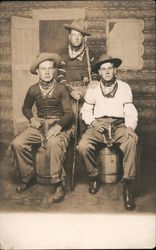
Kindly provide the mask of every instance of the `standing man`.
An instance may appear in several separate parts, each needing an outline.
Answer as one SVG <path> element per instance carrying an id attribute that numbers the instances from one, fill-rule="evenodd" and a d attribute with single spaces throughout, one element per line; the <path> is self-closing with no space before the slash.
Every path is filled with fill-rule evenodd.
<path id="1" fill-rule="evenodd" d="M 85 43 L 85 39 L 86 37 L 92 35 L 86 31 L 85 28 L 85 21 L 82 19 L 76 19 L 78 20 L 74 20 L 71 24 L 64 24 L 64 28 L 68 30 L 69 32 L 69 43 L 67 48 L 63 49 L 61 53 L 60 53 L 63 60 L 61 62 L 60 67 L 58 70 L 58 77 L 59 81 L 67 86 L 70 93 L 72 97 L 76 100 L 81 100 L 82 101 L 86 91 L 85 87 L 89 84 L 90 76 L 93 80 L 97 78 L 97 74 L 91 72 L 89 77 L 89 73 L 88 73 L 90 65 L 93 65 L 95 59 L 94 58 L 92 51 L 88 50 Z"/>
<path id="2" fill-rule="evenodd" d="M 88 128 L 83 135 L 78 147 L 79 153 L 82 158 L 88 172 L 90 179 L 89 192 L 95 195 L 99 188 L 99 170 L 97 165 L 96 156 L 99 146 L 106 145 L 110 146 L 114 144 L 118 144 L 123 154 L 123 195 L 125 208 L 128 210 L 132 210 L 135 206 L 133 196 L 133 186 L 136 176 L 136 167 L 135 163 L 136 157 L 136 147 L 138 138 L 134 131 L 136 130 L 138 119 L 138 114 L 132 99 L 132 92 L 130 86 L 126 83 L 116 78 L 116 70 L 122 62 L 122 60 L 118 58 L 113 58 L 105 54 L 102 54 L 93 68 L 98 72 L 101 79 L 97 84 L 87 90 L 85 97 L 85 102 L 81 110 L 82 118 L 88 126 Z"/>
<path id="3" fill-rule="evenodd" d="M 50 162 L 50 170 L 51 184 L 56 185 L 56 191 L 52 202 L 58 202 L 64 199 L 65 193 L 62 184 L 61 175 L 62 177 L 63 166 L 67 144 L 68 144 L 70 137 L 69 129 L 72 122 L 73 115 L 70 100 L 69 94 L 64 85 L 57 83 L 54 77 L 57 68 L 61 60 L 60 56 L 54 53 L 45 53 L 45 52 L 38 55 L 32 64 L 30 70 L 32 74 L 38 74 L 39 80 L 38 82 L 30 87 L 26 95 L 22 109 L 24 115 L 30 122 L 30 126 L 22 133 L 16 137 L 12 143 L 11 147 L 16 163 L 20 175 L 21 183 L 17 186 L 16 191 L 20 193 L 24 191 L 32 184 L 32 180 L 35 172 L 34 169 L 32 150 L 33 145 L 40 144 L 46 148 L 48 157 Z M 32 109 L 33 104 L 36 104 L 37 110 L 37 117 L 33 116 Z"/>

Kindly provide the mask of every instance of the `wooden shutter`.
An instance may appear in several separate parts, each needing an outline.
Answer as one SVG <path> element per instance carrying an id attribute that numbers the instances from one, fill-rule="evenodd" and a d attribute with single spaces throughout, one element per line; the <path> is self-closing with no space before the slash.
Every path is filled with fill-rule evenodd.
<path id="1" fill-rule="evenodd" d="M 37 81 L 37 77 L 32 75 L 30 72 L 30 66 L 35 55 L 34 56 L 33 35 L 33 26 L 32 19 L 21 17 L 17 17 L 13 16 L 11 19 L 11 36 L 12 58 L 12 83 L 13 105 L 13 111 L 14 131 L 15 135 L 19 133 L 22 128 L 21 129 L 22 124 L 24 124 L 28 122 L 27 120 L 22 113 L 22 107 L 26 93 L 30 85 L 31 85 Z"/>
<path id="2" fill-rule="evenodd" d="M 107 19 L 106 22 L 107 22 L 107 26 L 106 30 L 107 34 L 107 53 L 113 57 L 118 57 L 122 59 L 123 61 L 120 67 L 120 69 L 130 69 L 139 70 L 143 68 L 143 58 L 142 58 L 144 50 L 143 44 L 144 37 L 142 32 L 144 25 L 143 20 L 139 19 Z"/>

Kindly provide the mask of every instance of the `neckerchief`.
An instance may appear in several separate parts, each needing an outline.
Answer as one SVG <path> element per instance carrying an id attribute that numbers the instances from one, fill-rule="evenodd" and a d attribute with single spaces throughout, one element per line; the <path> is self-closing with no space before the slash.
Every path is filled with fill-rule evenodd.
<path id="1" fill-rule="evenodd" d="M 77 50 L 73 49 L 75 48 L 73 47 L 69 44 L 68 50 L 69 52 L 69 57 L 72 59 L 77 59 L 81 61 L 83 60 L 84 52 L 85 54 L 85 48 L 83 43 L 82 46 Z"/>
<path id="2" fill-rule="evenodd" d="M 44 99 L 46 99 L 48 97 L 52 98 L 51 97 L 56 84 L 56 80 L 54 79 L 50 82 L 48 83 L 50 84 L 46 84 L 44 81 L 40 80 L 39 83 L 39 87 L 41 91 L 41 93 Z"/>
<path id="3" fill-rule="evenodd" d="M 109 87 L 115 83 L 116 79 L 115 75 L 110 81 L 105 81 L 107 80 L 101 79 L 101 80 L 104 86 L 105 86 Z"/>
<path id="4" fill-rule="evenodd" d="M 101 90 L 104 96 L 108 98 L 113 98 L 117 90 L 118 86 L 117 82 L 115 76 L 110 82 L 109 80 L 109 84 L 107 86 L 106 84 L 106 80 L 104 84 L 103 80 L 100 81 L 100 84 Z M 111 81 L 111 85 L 110 84 Z"/>

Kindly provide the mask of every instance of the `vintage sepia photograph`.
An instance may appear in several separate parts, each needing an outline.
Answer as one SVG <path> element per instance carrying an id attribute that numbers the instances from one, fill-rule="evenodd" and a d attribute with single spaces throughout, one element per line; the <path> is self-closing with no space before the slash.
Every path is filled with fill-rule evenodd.
<path id="1" fill-rule="evenodd" d="M 111 248 L 115 249 L 154 248 L 156 243 L 156 87 L 156 4 L 154 0 L 135 0 L 51 1 L 0 1 L 0 250 L 31 249 L 102 249 Z"/>

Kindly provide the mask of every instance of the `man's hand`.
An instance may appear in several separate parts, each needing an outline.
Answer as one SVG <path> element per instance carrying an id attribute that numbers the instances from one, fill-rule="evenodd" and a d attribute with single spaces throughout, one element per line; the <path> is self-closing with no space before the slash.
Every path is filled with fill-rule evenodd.
<path id="1" fill-rule="evenodd" d="M 84 76 L 83 81 L 84 84 L 88 84 L 89 82 L 89 78 L 86 76 Z"/>
<path id="2" fill-rule="evenodd" d="M 30 120 L 30 122 L 31 126 L 37 129 L 39 129 L 41 125 L 41 123 L 39 119 L 40 118 L 34 117 L 33 116 Z"/>
<path id="3" fill-rule="evenodd" d="M 81 91 L 77 90 L 73 90 L 71 93 L 71 95 L 74 99 L 79 100 L 80 100 L 81 96 Z"/>
<path id="4" fill-rule="evenodd" d="M 60 125 L 56 124 L 55 126 L 50 129 L 49 130 L 47 134 L 47 139 L 46 137 L 47 141 L 50 137 L 54 137 L 58 135 L 59 134 L 60 134 L 62 127 Z"/>
<path id="5" fill-rule="evenodd" d="M 138 137 L 135 133 L 133 129 L 131 127 L 127 127 L 126 132 L 126 138 L 128 139 L 130 135 L 133 139 L 134 137 L 134 141 L 137 142 L 138 138 Z"/>
<path id="6" fill-rule="evenodd" d="M 91 125 L 95 128 L 98 132 L 103 133 L 106 127 L 107 126 L 103 123 L 105 122 L 100 122 L 96 120 L 94 120 Z"/>
<path id="7" fill-rule="evenodd" d="M 97 80 L 93 80 L 90 82 L 89 83 L 87 87 L 92 89 L 96 88 L 97 84 L 98 86 L 99 81 Z"/>

